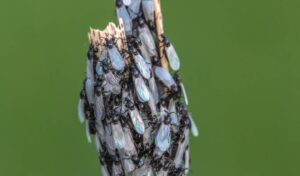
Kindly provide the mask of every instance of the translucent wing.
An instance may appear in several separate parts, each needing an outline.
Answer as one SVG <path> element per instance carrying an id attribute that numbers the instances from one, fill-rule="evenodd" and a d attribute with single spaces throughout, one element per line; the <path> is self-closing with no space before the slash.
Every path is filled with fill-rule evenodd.
<path id="1" fill-rule="evenodd" d="M 165 50 L 170 66 L 174 71 L 178 71 L 180 68 L 180 61 L 175 49 L 171 43 L 170 46 L 165 48 Z"/>
<path id="2" fill-rule="evenodd" d="M 111 127 L 110 125 L 106 125 L 105 128 L 105 139 L 107 151 L 108 151 L 110 155 L 114 156 L 115 154 L 115 145 L 112 139 L 112 132 Z"/>
<path id="3" fill-rule="evenodd" d="M 150 98 L 150 94 L 149 90 L 144 81 L 141 77 L 137 77 L 139 78 L 134 78 L 134 83 L 136 92 L 138 97 L 141 102 L 148 102 Z"/>
<path id="4" fill-rule="evenodd" d="M 96 121 L 96 125 L 97 135 L 100 137 L 101 141 L 105 141 L 105 133 L 102 121 L 97 119 Z"/>
<path id="5" fill-rule="evenodd" d="M 149 79 L 151 76 L 151 71 L 148 66 L 143 57 L 139 54 L 135 55 L 134 54 L 134 58 L 133 56 L 136 65 L 138 69 L 141 74 L 145 79 Z"/>
<path id="6" fill-rule="evenodd" d="M 130 111 L 130 114 L 131 120 L 133 124 L 135 131 L 140 134 L 144 134 L 145 130 L 145 126 L 140 114 L 138 110 L 135 108 L 134 110 Z"/>
<path id="7" fill-rule="evenodd" d="M 129 15 L 127 10 L 126 10 L 125 6 L 122 6 L 118 8 L 117 6 L 117 16 L 122 19 L 124 23 L 124 27 L 125 29 L 126 35 L 132 35 L 132 20 Z"/>
<path id="8" fill-rule="evenodd" d="M 154 19 L 154 4 L 153 0 L 142 0 L 142 4 L 144 15 L 147 21 L 152 21 L 153 23 Z"/>
<path id="9" fill-rule="evenodd" d="M 157 56 L 157 54 L 155 42 L 151 32 L 150 32 L 149 28 L 145 25 L 144 27 L 140 28 L 139 29 L 139 37 L 142 43 L 145 47 L 147 51 L 148 51 L 150 56 Z"/>
<path id="10" fill-rule="evenodd" d="M 102 94 L 100 95 L 95 97 L 95 113 L 96 119 L 103 120 L 105 116 L 104 114 L 105 112 L 103 99 L 103 95 Z"/>
<path id="11" fill-rule="evenodd" d="M 185 102 L 186 105 L 190 104 L 189 103 L 187 95 L 186 90 L 183 83 L 180 83 L 181 89 L 182 90 Z"/>
<path id="12" fill-rule="evenodd" d="M 151 140 L 152 127 L 148 127 L 148 129 L 147 127 L 143 136 L 143 143 L 144 145 L 153 143 L 151 142 L 152 138 Z"/>
<path id="13" fill-rule="evenodd" d="M 146 49 L 144 44 L 142 44 L 139 46 L 140 52 L 141 50 L 141 55 L 144 57 L 147 64 L 151 64 L 151 57 L 148 52 L 147 49 Z"/>
<path id="14" fill-rule="evenodd" d="M 97 75 L 102 76 L 104 73 L 102 63 L 98 61 L 96 65 L 95 72 L 96 70 Z"/>
<path id="15" fill-rule="evenodd" d="M 101 166 L 102 174 L 102 176 L 110 176 L 110 175 L 106 167 L 105 166 Z"/>
<path id="16" fill-rule="evenodd" d="M 93 80 L 94 78 L 94 73 L 93 64 L 93 60 L 91 59 L 87 59 L 87 62 L 86 67 L 87 65 L 86 72 L 86 77 Z"/>
<path id="17" fill-rule="evenodd" d="M 185 140 L 179 143 L 176 153 L 174 161 L 175 167 L 177 168 L 181 167 L 184 163 L 183 162 L 183 157 L 184 153 L 189 141 L 188 140 L 189 134 L 189 130 L 187 129 L 186 128 L 184 132 L 185 138 Z"/>
<path id="18" fill-rule="evenodd" d="M 147 167 L 148 166 L 143 165 L 145 166 L 142 166 L 142 167 L 135 170 L 132 174 L 132 176 L 153 176 L 153 174 L 152 169 Z"/>
<path id="19" fill-rule="evenodd" d="M 137 153 L 133 140 L 132 133 L 130 129 L 125 127 L 124 129 L 123 127 L 125 138 L 126 144 L 125 151 L 127 155 L 131 156 L 136 154 Z"/>
<path id="20" fill-rule="evenodd" d="M 185 175 L 187 175 L 189 171 L 190 161 L 190 154 L 188 146 L 185 152 L 185 167 L 183 168 L 187 169 L 185 171 Z"/>
<path id="21" fill-rule="evenodd" d="M 80 122 L 83 123 L 84 123 L 84 122 L 86 118 L 84 108 L 84 100 L 80 98 L 79 100 L 78 107 L 78 117 Z"/>
<path id="22" fill-rule="evenodd" d="M 193 136 L 198 137 L 199 133 L 198 128 L 193 119 L 191 115 L 189 113 L 189 117 L 191 122 L 191 132 Z"/>
<path id="23" fill-rule="evenodd" d="M 104 48 L 100 55 L 99 60 L 101 62 L 108 58 L 108 51 L 105 47 L 105 50 Z"/>
<path id="24" fill-rule="evenodd" d="M 153 76 L 149 79 L 148 84 L 149 82 L 149 88 L 154 100 L 154 102 L 156 105 L 159 101 L 159 94 L 158 89 L 154 76 Z"/>
<path id="25" fill-rule="evenodd" d="M 123 0 L 124 5 L 128 6 L 129 5 L 131 4 L 131 0 Z"/>
<path id="26" fill-rule="evenodd" d="M 162 123 L 157 134 L 155 141 L 156 147 L 158 147 L 161 152 L 163 152 L 167 151 L 167 150 L 170 146 L 171 139 L 171 135 L 170 126 L 166 124 Z"/>
<path id="27" fill-rule="evenodd" d="M 175 86 L 175 82 L 174 80 L 170 74 L 167 70 L 161 67 L 155 67 L 155 71 L 154 69 L 156 77 L 166 86 L 169 88 L 171 88 L 174 84 Z"/>
<path id="28" fill-rule="evenodd" d="M 111 72 L 113 71 L 109 71 L 106 75 L 105 73 L 105 78 L 106 82 L 108 82 L 110 84 L 116 86 L 114 85 L 119 85 L 119 83 L 120 79 L 115 75 Z"/>
<path id="29" fill-rule="evenodd" d="M 128 7 L 129 13 L 132 19 L 133 19 L 137 18 L 140 12 L 141 2 L 141 0 L 131 0 L 131 3 Z"/>
<path id="30" fill-rule="evenodd" d="M 171 120 L 171 124 L 175 125 L 179 125 L 179 122 L 176 109 L 176 103 L 172 98 L 170 101 L 168 110 L 170 114 Z"/>
<path id="31" fill-rule="evenodd" d="M 85 89 L 87 97 L 89 104 L 94 104 L 94 83 L 91 79 L 87 78 L 85 82 Z"/>
<path id="32" fill-rule="evenodd" d="M 163 169 L 162 168 L 159 172 L 158 171 L 156 176 L 168 176 L 168 170 L 166 171 Z"/>
<path id="33" fill-rule="evenodd" d="M 99 136 L 97 135 L 95 135 L 95 143 L 97 152 L 102 151 L 101 142 L 100 144 Z"/>
<path id="34" fill-rule="evenodd" d="M 90 134 L 89 121 L 86 121 L 85 129 L 86 133 L 87 142 L 90 143 L 92 142 Z"/>
<path id="35" fill-rule="evenodd" d="M 135 165 L 132 160 L 127 159 L 123 159 L 122 162 L 125 174 L 128 175 L 130 175 L 131 172 L 135 170 Z"/>
<path id="36" fill-rule="evenodd" d="M 148 102 L 148 104 L 152 113 L 152 115 L 157 115 L 157 110 L 155 101 L 153 96 L 150 94 L 150 98 Z"/>
<path id="37" fill-rule="evenodd" d="M 115 145 L 116 148 L 119 149 L 123 149 L 125 146 L 125 138 L 122 126 L 121 126 L 120 122 L 116 122 L 118 123 L 113 123 L 111 124 L 112 130 L 112 134 Z"/>
<path id="38" fill-rule="evenodd" d="M 114 47 L 109 49 L 108 50 L 109 58 L 111 59 L 111 63 L 113 68 L 118 71 L 123 71 L 125 66 L 125 62 L 119 51 L 118 51 L 116 47 Z"/>
<path id="39" fill-rule="evenodd" d="M 112 175 L 115 176 L 119 176 L 124 175 L 121 164 L 118 164 L 114 163 L 112 169 Z"/>

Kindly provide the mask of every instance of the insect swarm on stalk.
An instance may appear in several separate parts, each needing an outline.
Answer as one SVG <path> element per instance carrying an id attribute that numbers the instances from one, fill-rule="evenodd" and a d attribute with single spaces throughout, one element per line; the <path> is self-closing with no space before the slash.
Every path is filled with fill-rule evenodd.
<path id="1" fill-rule="evenodd" d="M 104 176 L 127 176 L 156 175 L 160 176 L 175 175 L 187 175 L 189 170 L 189 132 L 198 137 L 198 130 L 191 115 L 187 110 L 188 100 L 184 85 L 179 75 L 180 61 L 175 49 L 166 36 L 163 31 L 161 11 L 159 0 L 116 0 L 116 13 L 119 20 L 119 27 L 110 22 L 105 30 L 91 29 L 89 35 L 90 44 L 87 55 L 86 74 L 80 96 L 78 107 L 79 121 L 86 124 L 86 133 L 88 142 L 92 141 L 91 135 L 95 136 L 95 142 Z"/>

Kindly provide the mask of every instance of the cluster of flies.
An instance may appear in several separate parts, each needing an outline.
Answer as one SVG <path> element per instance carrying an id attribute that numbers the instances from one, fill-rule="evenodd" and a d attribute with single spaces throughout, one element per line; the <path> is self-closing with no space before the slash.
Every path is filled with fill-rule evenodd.
<path id="1" fill-rule="evenodd" d="M 138 176 L 151 176 L 184 175 L 188 173 L 190 159 L 189 148 L 189 132 L 198 137 L 198 130 L 190 114 L 187 110 L 188 100 L 184 86 L 179 76 L 180 60 L 173 46 L 165 36 L 157 37 L 154 20 L 154 0 L 116 0 L 116 8 L 117 16 L 123 20 L 127 41 L 127 49 L 119 50 L 116 44 L 118 39 L 113 36 L 104 39 L 102 47 L 104 47 L 99 56 L 97 47 L 91 44 L 87 54 L 87 61 L 86 76 L 80 96 L 78 108 L 79 118 L 81 122 L 86 124 L 87 141 L 92 142 L 91 136 L 95 135 L 95 142 L 104 176 L 123 176 L 127 175 Z M 162 67 L 159 52 L 160 47 L 164 47 L 164 53 L 171 71 Z M 162 38 L 161 42 L 158 38 Z"/>

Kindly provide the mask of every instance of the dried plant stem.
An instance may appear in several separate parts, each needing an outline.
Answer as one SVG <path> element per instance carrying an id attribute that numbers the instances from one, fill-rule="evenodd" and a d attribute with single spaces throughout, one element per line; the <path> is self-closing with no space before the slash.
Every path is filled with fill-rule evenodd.
<path id="1" fill-rule="evenodd" d="M 156 25 L 157 37 L 160 44 L 163 39 L 162 36 L 162 34 L 164 34 L 163 22 L 163 18 L 162 16 L 160 0 L 154 0 L 155 17 L 155 21 Z M 164 51 L 164 47 L 159 47 L 159 53 L 161 61 L 162 67 L 165 67 L 163 68 L 168 69 L 168 62 L 165 56 Z"/>

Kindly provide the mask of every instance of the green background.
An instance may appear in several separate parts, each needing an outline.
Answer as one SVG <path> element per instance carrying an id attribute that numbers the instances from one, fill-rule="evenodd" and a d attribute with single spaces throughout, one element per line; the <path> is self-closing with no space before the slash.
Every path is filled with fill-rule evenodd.
<path id="1" fill-rule="evenodd" d="M 191 138 L 192 158 L 192 170 L 190 175 L 219 176 L 299 176 L 300 172 L 300 80 L 300 10 L 299 0 L 253 0 L 249 1 L 237 0 L 192 0 L 188 1 L 162 0 L 166 34 L 176 47 L 182 61 L 182 69 L 181 73 L 190 97 L 190 108 L 201 132 L 200 138 Z M 87 33 L 90 27 L 104 28 L 109 21 L 116 21 L 112 0 L 89 0 L 83 1 L 62 0 L 0 0 L 0 113 L 1 117 L 0 128 L 0 176 L 98 176 L 100 171 L 94 145 L 86 144 L 84 128 L 77 120 L 77 102 L 84 74 L 87 44 Z"/>

